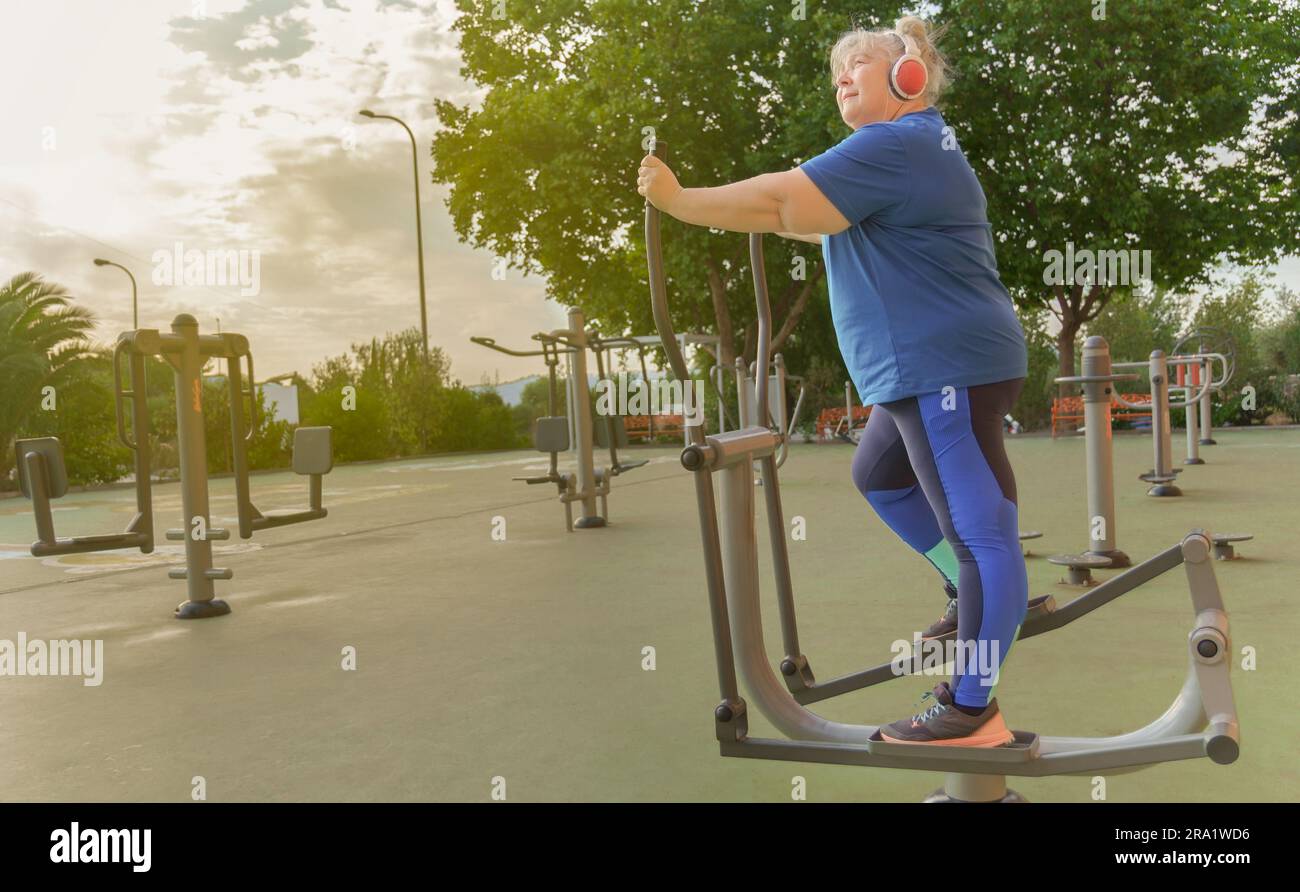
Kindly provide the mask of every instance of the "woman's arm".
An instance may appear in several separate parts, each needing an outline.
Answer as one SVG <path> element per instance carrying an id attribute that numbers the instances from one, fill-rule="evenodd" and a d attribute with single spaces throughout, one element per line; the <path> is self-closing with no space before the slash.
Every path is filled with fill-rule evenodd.
<path id="1" fill-rule="evenodd" d="M 672 172 L 660 159 L 648 154 L 642 161 L 638 179 L 638 191 L 660 210 L 686 223 L 737 232 L 833 234 L 847 229 L 850 224 L 801 169 L 765 174 L 725 186 L 683 189 Z"/>
<path id="2" fill-rule="evenodd" d="M 820 245 L 822 240 L 823 236 L 818 234 L 802 234 L 786 232 L 776 232 L 777 236 L 793 240 L 797 240 Z"/>

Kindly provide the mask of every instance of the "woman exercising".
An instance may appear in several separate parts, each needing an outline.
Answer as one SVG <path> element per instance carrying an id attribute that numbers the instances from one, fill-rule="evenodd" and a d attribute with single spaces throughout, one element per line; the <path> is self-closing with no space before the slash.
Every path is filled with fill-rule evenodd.
<path id="1" fill-rule="evenodd" d="M 797 168 L 714 188 L 683 188 L 663 161 L 648 155 L 641 162 L 637 188 L 656 208 L 686 223 L 740 232 L 769 232 L 822 245 L 838 345 L 863 403 L 874 407 L 852 462 L 853 481 L 882 520 L 944 577 L 949 609 L 923 636 L 932 639 L 957 629 L 956 673 L 929 693 L 937 702 L 922 713 L 879 728 L 881 737 L 892 742 L 991 748 L 1013 740 L 993 696 L 994 685 L 1027 611 L 1028 584 L 1019 545 L 1015 479 L 1003 445 L 1003 423 L 1022 387 L 1028 364 L 1023 332 L 998 272 L 983 188 L 934 104 L 947 79 L 946 64 L 923 20 L 905 16 L 891 30 L 852 30 L 841 37 L 831 52 L 831 70 L 841 116 L 853 134 Z"/>

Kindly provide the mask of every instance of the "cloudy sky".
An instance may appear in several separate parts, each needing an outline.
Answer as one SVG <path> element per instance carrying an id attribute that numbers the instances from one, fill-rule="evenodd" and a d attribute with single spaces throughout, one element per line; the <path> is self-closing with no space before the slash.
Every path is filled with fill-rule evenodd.
<path id="1" fill-rule="evenodd" d="M 503 380 L 536 371 L 534 362 L 503 357 L 468 343 L 473 333 L 526 344 L 530 332 L 562 326 L 563 309 L 543 298 L 542 283 L 511 271 L 504 282 L 491 278 L 492 256 L 456 243 L 444 206 L 445 190 L 428 182 L 428 144 L 436 126 L 431 96 L 472 103 L 477 93 L 460 79 L 451 2 L 382 2 L 378 0 L 40 0 L 0 0 L 7 49 L 0 56 L 0 120 L 5 121 L 0 173 L 0 278 L 31 269 L 62 285 L 99 316 L 98 338 L 106 343 L 131 324 L 130 282 L 120 270 L 93 266 L 99 256 L 131 268 L 140 284 L 140 326 L 166 328 L 177 312 L 192 312 L 205 330 L 237 330 L 250 336 L 260 377 L 301 370 L 359 340 L 419 323 L 410 141 L 398 123 L 359 118 L 362 107 L 404 118 L 419 140 L 430 341 L 450 351 L 454 373 L 468 384 L 499 370 Z M 259 251 L 260 293 L 242 295 L 240 286 L 154 284 L 155 251 L 174 252 L 178 241 L 184 251 Z"/>
<path id="2" fill-rule="evenodd" d="M 444 206 L 444 191 L 428 182 L 428 144 L 436 126 L 430 99 L 438 95 L 461 104 L 476 100 L 475 90 L 460 79 L 450 0 L 135 0 L 107 3 L 96 0 L 0 0 L 0 31 L 8 38 L 0 60 L 0 118 L 5 124 L 0 160 L 0 278 L 33 269 L 64 285 L 99 317 L 98 339 L 106 342 L 131 325 L 129 282 L 120 270 L 92 266 L 97 256 L 131 267 L 140 283 L 141 326 L 164 328 L 179 311 L 193 313 L 205 329 L 237 330 L 250 336 L 260 377 L 300 370 L 359 341 L 419 322 L 409 139 L 396 123 L 362 119 L 356 112 L 365 107 L 406 119 L 419 139 L 430 339 L 450 353 L 454 373 L 468 384 L 498 372 L 503 380 L 539 371 L 537 361 L 506 358 L 469 344 L 470 335 L 487 334 L 506 344 L 527 344 L 530 332 L 562 326 L 563 310 L 543 297 L 542 284 L 511 271 L 504 282 L 492 278 L 493 257 L 456 243 Z M 155 252 L 172 252 L 181 250 L 258 252 L 260 292 L 243 295 L 239 286 L 155 284 Z M 1300 289 L 1300 261 L 1292 257 L 1279 267 L 1281 280 Z"/>

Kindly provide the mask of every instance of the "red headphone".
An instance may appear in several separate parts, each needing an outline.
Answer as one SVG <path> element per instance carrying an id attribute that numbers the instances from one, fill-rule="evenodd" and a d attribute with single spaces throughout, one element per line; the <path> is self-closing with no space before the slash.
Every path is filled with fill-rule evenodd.
<path id="1" fill-rule="evenodd" d="M 904 44 L 904 53 L 891 67 L 888 77 L 888 85 L 892 94 L 901 101 L 912 100 L 922 95 L 925 91 L 928 81 L 928 71 L 912 39 L 898 32 L 894 32 Z"/>

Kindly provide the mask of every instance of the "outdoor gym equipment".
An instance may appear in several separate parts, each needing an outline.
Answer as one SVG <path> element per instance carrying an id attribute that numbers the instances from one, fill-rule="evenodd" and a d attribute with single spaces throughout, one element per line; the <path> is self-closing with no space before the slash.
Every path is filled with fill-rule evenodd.
<path id="1" fill-rule="evenodd" d="M 1055 629 L 1182 564 L 1185 569 L 1195 617 L 1188 643 L 1190 665 L 1184 685 L 1166 712 L 1147 726 L 1128 734 L 1102 738 L 1052 737 L 1016 730 L 1013 743 L 989 750 L 892 743 L 877 739 L 878 727 L 828 721 L 801 705 L 862 686 L 862 673 L 828 693 L 815 684 L 795 635 L 790 568 L 775 457 L 780 437 L 763 425 L 709 436 L 691 427 L 692 443 L 682 451 L 681 464 L 694 475 L 721 701 L 714 711 L 715 734 L 723 756 L 799 761 L 947 772 L 945 786 L 928 801 L 1024 801 L 1006 786 L 1006 776 L 1117 773 L 1167 761 L 1206 757 L 1219 764 L 1234 762 L 1239 752 L 1239 731 L 1231 687 L 1229 623 L 1209 557 L 1212 541 L 1197 529 L 1180 542 L 1056 611 L 1051 598 L 1037 599 L 1020 631 L 1021 638 Z M 792 692 L 781 685 L 767 660 L 759 605 L 758 556 L 751 463 L 761 461 L 772 558 L 787 655 L 780 667 Z M 684 378 L 687 365 L 676 347 L 668 304 L 657 209 L 646 203 L 645 233 L 653 314 L 673 371 Z M 770 313 L 764 276 L 761 234 L 749 236 L 759 324 L 759 367 L 766 367 L 770 345 Z M 789 739 L 761 739 L 748 736 L 747 704 L 739 695 L 736 666 L 759 711 Z M 759 380 L 758 405 L 765 404 L 766 377 Z M 662 159 L 665 148 L 661 142 L 651 152 Z M 721 488 L 715 497 L 715 476 Z"/>
<path id="2" fill-rule="evenodd" d="M 1213 390 L 1222 389 L 1226 384 L 1233 368 L 1224 354 L 1214 353 L 1169 357 L 1159 349 L 1152 351 L 1147 362 L 1124 362 L 1111 364 L 1114 369 L 1146 369 L 1150 384 L 1154 465 L 1152 470 L 1138 477 L 1152 485 L 1146 494 L 1158 497 L 1179 497 L 1183 493 L 1174 482 L 1181 469 L 1172 468 L 1172 450 L 1170 410 L 1174 408 L 1186 409 L 1187 464 L 1199 464 L 1198 443 L 1197 405 Z M 1193 368 L 1192 377 L 1184 388 L 1184 400 L 1172 402 L 1169 369 L 1172 365 L 1182 371 L 1185 366 Z M 1117 392 L 1113 395 L 1116 403 L 1129 408 L 1146 408 L 1127 400 Z M 1216 361 L 1220 364 L 1221 378 L 1213 379 L 1213 365 Z"/>
<path id="3" fill-rule="evenodd" d="M 661 338 L 657 335 L 623 335 L 606 338 L 590 334 L 593 348 L 597 348 L 598 369 L 608 368 L 611 374 L 613 369 L 612 350 L 635 349 L 638 354 L 642 381 L 651 389 L 662 385 L 664 379 L 658 379 L 658 384 L 651 378 L 646 361 L 646 355 L 649 350 L 659 348 Z M 678 337 L 678 346 L 684 351 L 688 345 L 701 347 L 717 361 L 719 338 L 715 335 L 695 333 L 680 333 Z M 652 413 L 646 416 L 648 422 L 647 433 L 652 440 L 655 432 L 654 420 L 656 415 Z M 719 402 L 720 414 L 719 429 L 725 429 L 725 405 Z M 660 392 L 660 409 L 662 413 L 665 393 Z M 682 405 L 682 413 L 684 422 L 687 407 Z M 675 397 L 670 387 L 668 394 Z M 717 387 L 710 377 L 709 383 Z M 626 446 L 626 437 L 621 444 Z"/>
<path id="4" fill-rule="evenodd" d="M 646 361 L 646 352 L 650 348 L 645 339 L 629 336 L 605 338 L 589 333 L 588 338 L 590 346 L 597 363 L 597 380 L 606 382 L 612 393 L 618 393 L 618 387 L 613 377 L 613 350 L 635 349 L 638 355 L 642 382 L 649 400 L 652 386 Z M 595 427 L 597 444 L 610 450 L 610 461 L 615 475 L 647 464 L 648 460 L 633 462 L 621 462 L 617 455 L 617 448 L 630 446 L 626 424 L 626 415 L 614 412 L 601 413 L 602 422 Z M 646 416 L 648 420 L 648 435 L 653 441 L 655 413 L 649 412 Z"/>
<path id="5" fill-rule="evenodd" d="M 166 531 L 166 539 L 185 542 L 185 567 L 169 570 L 169 578 L 186 580 L 188 600 L 177 607 L 174 615 L 181 619 L 206 618 L 230 613 L 229 604 L 215 597 L 214 581 L 234 578 L 230 568 L 214 568 L 211 541 L 230 539 L 229 530 L 210 527 L 207 468 L 202 399 L 202 368 L 209 358 L 226 359 L 230 400 L 232 452 L 240 536 L 246 540 L 257 530 L 323 518 L 328 514 L 322 503 L 322 476 L 332 470 L 331 427 L 299 427 L 294 431 L 293 471 L 310 477 L 309 509 L 265 516 L 252 503 L 249 493 L 247 444 L 257 426 L 257 400 L 252 357 L 247 338 L 235 333 L 200 335 L 195 317 L 181 313 L 172 322 L 170 334 L 148 329 L 128 331 L 118 336 L 113 356 L 116 423 L 119 440 L 134 453 L 136 514 L 123 533 L 66 538 L 56 536 L 50 501 L 66 494 L 68 483 L 61 442 L 52 437 L 16 440 L 18 478 L 23 494 L 32 500 L 38 536 L 30 551 L 37 557 L 128 548 L 151 554 L 154 548 L 148 408 L 146 401 L 144 357 L 157 355 L 174 368 L 183 527 Z M 129 390 L 122 387 L 122 358 L 128 362 Z M 249 399 L 251 426 L 245 427 L 244 398 Z M 246 359 L 248 387 L 244 388 L 240 359 Z M 125 408 L 129 400 L 131 421 L 128 435 Z"/>
<path id="6" fill-rule="evenodd" d="M 1077 384 L 1082 386 L 1085 418 L 1086 479 L 1088 513 L 1089 547 L 1082 553 L 1049 556 L 1049 562 L 1067 567 L 1069 584 L 1088 585 L 1092 583 L 1091 570 L 1097 568 L 1123 568 L 1131 565 L 1130 557 L 1118 548 L 1115 518 L 1113 455 L 1111 412 L 1116 391 L 1113 385 L 1119 381 L 1136 380 L 1137 374 L 1113 374 L 1108 342 L 1102 336 L 1091 336 L 1085 342 L 1082 355 L 1082 375 L 1055 378 L 1057 384 Z"/>
<path id="7" fill-rule="evenodd" d="M 1083 346 L 1081 375 L 1055 378 L 1057 384 L 1081 385 L 1085 415 L 1085 442 L 1089 548 L 1084 552 L 1051 556 L 1048 561 L 1068 568 L 1067 584 L 1092 585 L 1092 569 L 1129 567 L 1131 560 L 1118 546 L 1114 496 L 1112 405 L 1117 401 L 1134 408 L 1137 404 L 1119 400 L 1115 386 L 1118 381 L 1136 380 L 1136 373 L 1114 373 L 1108 343 L 1102 336 L 1088 337 Z M 1161 455 L 1168 456 L 1168 446 L 1162 447 L 1161 429 L 1168 433 L 1167 398 L 1161 394 L 1164 389 L 1153 385 L 1152 414 L 1158 466 Z M 1225 559 L 1233 555 L 1231 542 L 1250 538 L 1241 533 L 1214 536 L 1215 558 Z M 1152 381 L 1163 381 L 1166 373 L 1159 368 L 1164 355 L 1155 350 L 1150 365 Z M 1132 367 L 1139 364 L 1126 363 L 1121 366 Z M 1154 419 L 1162 416 L 1165 420 L 1160 423 Z M 1167 406 L 1162 413 L 1159 405 Z"/>
<path id="8" fill-rule="evenodd" d="M 1235 369 L 1236 343 L 1230 333 L 1223 329 L 1211 326 L 1202 326 L 1183 335 L 1175 344 L 1171 352 L 1174 357 L 1183 355 L 1182 348 L 1193 343 L 1197 344 L 1194 355 L 1221 355 L 1227 359 L 1223 377 L 1223 386 L 1232 379 Z M 1222 387 L 1213 385 L 1203 392 L 1199 405 L 1199 445 L 1216 445 L 1213 436 L 1212 393 L 1223 393 Z M 1181 373 L 1185 373 L 1185 368 L 1179 368 Z M 1180 374 L 1180 386 L 1184 383 Z"/>
<path id="9" fill-rule="evenodd" d="M 837 421 L 836 426 L 832 431 L 832 436 L 852 445 L 857 445 L 862 432 L 865 428 L 867 418 L 858 413 L 855 418 L 852 384 L 850 381 L 845 381 L 845 415 Z"/>
<path id="10" fill-rule="evenodd" d="M 590 410 L 591 400 L 587 374 L 586 351 L 594 348 L 599 361 L 601 351 L 586 330 L 582 312 L 575 308 L 568 312 L 568 328 L 532 335 L 541 346 L 541 350 L 519 351 L 500 346 L 490 337 L 471 337 L 472 342 L 512 356 L 542 356 L 547 366 L 549 383 L 548 416 L 537 419 L 534 434 L 534 449 L 550 454 L 550 466 L 547 475 L 513 478 L 531 485 L 554 483 L 565 512 L 567 531 L 605 527 L 608 519 L 607 499 L 612 478 L 646 462 L 620 463 L 617 454 L 617 447 L 628 443 L 622 416 L 605 418 L 611 461 L 609 469 L 595 467 L 593 450 L 593 420 Z M 568 415 L 559 415 L 557 369 L 561 353 L 568 358 L 567 393 Z M 561 474 L 558 469 L 558 455 L 575 448 L 577 472 Z M 581 515 L 575 524 L 572 505 L 580 502 Z"/>
<path id="11" fill-rule="evenodd" d="M 777 353 L 772 359 L 766 387 L 767 393 L 767 414 L 760 418 L 759 389 L 756 384 L 757 361 L 747 365 L 742 357 L 736 357 L 734 365 L 737 386 L 739 429 L 758 426 L 769 427 L 769 421 L 775 422 L 775 429 L 780 439 L 776 461 L 778 468 L 783 465 L 788 455 L 789 439 L 796 427 L 803 407 L 806 390 L 801 376 L 788 375 L 782 353 Z M 789 381 L 796 381 L 800 387 L 793 412 L 788 412 L 787 385 Z M 720 393 L 722 370 L 720 366 L 715 366 Z M 724 420 L 720 425 L 720 433 L 727 429 Z"/>

